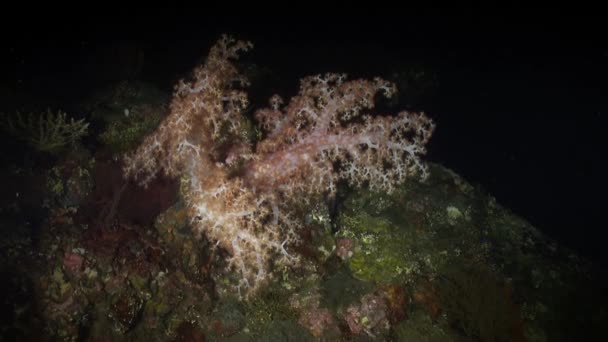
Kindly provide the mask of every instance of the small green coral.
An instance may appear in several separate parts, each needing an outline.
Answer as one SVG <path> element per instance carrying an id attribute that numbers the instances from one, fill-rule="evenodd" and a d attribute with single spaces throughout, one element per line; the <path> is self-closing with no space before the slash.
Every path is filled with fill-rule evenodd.
<path id="1" fill-rule="evenodd" d="M 165 112 L 168 101 L 168 94 L 158 89 L 152 85 L 140 82 L 132 82 L 124 81 L 98 91 L 82 104 L 90 113 L 92 119 L 100 122 L 103 129 L 98 138 L 115 157 L 139 145 L 144 136 L 152 132 L 159 124 Z"/>
<path id="2" fill-rule="evenodd" d="M 407 256 L 412 254 L 408 247 L 409 236 L 401 228 L 394 225 L 384 217 L 374 217 L 363 211 L 355 215 L 345 215 L 341 218 L 342 228 L 338 235 L 345 238 L 353 238 L 356 242 L 355 252 L 349 262 L 349 266 L 354 276 L 358 279 L 383 283 L 398 279 L 404 280 L 406 276 L 419 269 L 418 262 Z"/>
<path id="3" fill-rule="evenodd" d="M 108 146 L 111 151 L 115 153 L 123 153 L 135 147 L 140 143 L 144 136 L 153 131 L 159 123 L 162 117 L 160 110 L 145 113 L 136 110 L 125 112 L 125 116 L 110 122 L 103 133 L 99 137 L 101 142 Z"/>
<path id="4" fill-rule="evenodd" d="M 0 126 L 9 134 L 15 138 L 26 143 L 35 149 L 42 152 L 56 153 L 67 145 L 74 143 L 87 134 L 89 123 L 82 119 L 76 120 L 60 110 L 55 113 L 48 108 L 47 111 L 42 113 L 32 113 L 24 114 L 17 112 L 13 115 L 3 115 L 5 118 L 0 122 Z"/>
<path id="5" fill-rule="evenodd" d="M 46 207 L 57 207 L 61 208 L 76 207 L 89 195 L 92 190 L 94 185 L 92 171 L 95 166 L 95 158 L 89 158 L 91 159 L 81 160 L 79 164 L 75 165 L 69 163 L 64 163 L 53 166 L 47 173 L 46 180 L 47 193 L 43 205 Z"/>

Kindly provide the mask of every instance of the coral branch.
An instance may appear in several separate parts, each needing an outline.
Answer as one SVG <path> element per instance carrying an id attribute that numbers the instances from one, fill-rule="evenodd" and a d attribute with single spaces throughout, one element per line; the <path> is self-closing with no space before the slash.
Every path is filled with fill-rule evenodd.
<path id="1" fill-rule="evenodd" d="M 394 184 L 402 182 L 410 174 L 420 171 L 425 178 L 427 170 L 417 157 L 425 153 L 425 147 L 434 129 L 434 123 L 424 115 L 401 112 L 394 117 L 386 116 L 371 117 L 362 114 L 364 110 L 373 109 L 375 96 L 379 91 L 389 98 L 395 91 L 394 85 L 378 78 L 373 81 L 359 80 L 345 82 L 346 75 L 328 74 L 324 76 L 306 77 L 302 82 L 299 95 L 293 98 L 283 110 L 279 110 L 280 99 L 276 97 L 271 100 L 271 107 L 257 112 L 256 117 L 269 132 L 268 137 L 258 145 L 256 161 L 250 164 L 245 175 L 246 183 L 261 188 L 265 191 L 279 190 L 290 192 L 295 189 L 311 192 L 335 191 L 335 184 L 338 179 L 347 180 L 350 184 L 359 186 L 365 183 L 373 190 L 391 191 Z M 341 165 L 338 171 L 335 166 L 337 161 Z"/>

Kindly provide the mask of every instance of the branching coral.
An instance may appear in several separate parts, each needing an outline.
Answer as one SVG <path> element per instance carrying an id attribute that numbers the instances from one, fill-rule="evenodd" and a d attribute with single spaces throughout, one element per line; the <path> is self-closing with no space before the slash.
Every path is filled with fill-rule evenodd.
<path id="1" fill-rule="evenodd" d="M 284 106 L 280 96 L 272 96 L 269 108 L 257 110 L 255 117 L 266 134 L 255 146 L 245 138 L 243 113 L 248 105 L 247 94 L 241 89 L 248 83 L 231 61 L 238 58 L 239 52 L 249 50 L 253 44 L 223 36 L 212 48 L 205 63 L 194 70 L 191 80 L 181 80 L 176 86 L 169 114 L 152 135 L 148 136 L 137 150 L 125 158 L 124 173 L 145 185 L 159 173 L 184 180 L 184 195 L 192 220 L 192 227 L 229 253 L 228 269 L 241 275 L 237 287 L 242 294 L 253 294 L 272 277 L 272 267 L 278 265 L 297 265 L 299 257 L 289 250 L 297 242 L 303 224 L 290 205 L 294 201 L 305 202 L 309 195 L 324 193 L 333 196 L 338 181 L 343 180 L 354 186 L 367 186 L 379 190 L 392 191 L 393 185 L 418 172 L 424 177 L 427 170 L 418 157 L 426 152 L 424 146 L 432 135 L 434 124 L 426 115 L 404 112 L 391 116 L 371 116 L 366 112 L 374 107 L 374 97 L 378 92 L 390 97 L 396 90 L 394 85 L 381 79 L 347 81 L 345 75 L 331 74 L 312 76 L 302 80 L 299 93 Z"/>
<path id="2" fill-rule="evenodd" d="M 76 120 L 73 118 L 69 118 L 65 112 L 59 111 L 55 113 L 48 108 L 47 111 L 42 113 L 35 113 L 23 114 L 18 112 L 14 115 L 7 115 L 1 124 L 3 129 L 8 133 L 39 151 L 46 152 L 55 152 L 67 145 L 76 142 L 82 137 L 87 134 L 89 124 L 84 119 Z"/>

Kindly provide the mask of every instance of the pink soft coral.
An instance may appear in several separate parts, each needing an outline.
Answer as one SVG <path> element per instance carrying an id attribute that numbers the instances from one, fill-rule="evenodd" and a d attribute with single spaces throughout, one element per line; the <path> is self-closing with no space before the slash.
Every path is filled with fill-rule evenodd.
<path id="1" fill-rule="evenodd" d="M 223 36 L 211 50 L 206 62 L 194 70 L 191 81 L 180 81 L 176 87 L 169 114 L 154 133 L 147 137 L 135 152 L 125 158 L 124 175 L 138 179 L 144 186 L 159 172 L 182 180 L 182 191 L 191 216 L 193 228 L 229 253 L 228 269 L 241 275 L 237 287 L 241 293 L 251 294 L 272 277 L 271 264 L 296 265 L 299 259 L 288 248 L 299 241 L 297 232 L 303 224 L 288 204 L 295 197 L 300 201 L 312 194 L 325 193 L 333 196 L 339 179 L 356 186 L 366 185 L 375 190 L 392 191 L 394 186 L 416 171 L 426 177 L 426 168 L 419 159 L 434 129 L 432 121 L 422 114 L 402 112 L 394 116 L 370 116 L 365 112 L 374 107 L 374 96 L 379 92 L 390 97 L 396 90 L 393 84 L 381 79 L 347 81 L 345 75 L 329 74 L 309 77 L 302 80 L 299 94 L 282 107 L 283 101 L 279 96 L 272 97 L 270 107 L 256 111 L 255 117 L 267 134 L 255 147 L 245 138 L 243 113 L 248 104 L 246 93 L 239 89 L 248 83 L 231 62 L 239 53 L 252 47 L 251 43 L 239 41 Z"/>

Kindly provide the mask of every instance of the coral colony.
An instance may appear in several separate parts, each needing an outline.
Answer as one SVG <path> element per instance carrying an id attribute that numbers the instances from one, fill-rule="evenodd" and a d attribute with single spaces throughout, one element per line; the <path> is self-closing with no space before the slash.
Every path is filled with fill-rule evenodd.
<path id="1" fill-rule="evenodd" d="M 374 107 L 374 97 L 379 93 L 390 98 L 396 91 L 394 84 L 378 78 L 371 80 L 347 80 L 345 75 L 328 73 L 302 79 L 298 94 L 286 103 L 276 94 L 270 100 L 270 107 L 255 111 L 254 117 L 263 132 L 262 138 L 254 145 L 247 136 L 251 129 L 244 114 L 248 103 L 247 95 L 242 89 L 249 83 L 232 62 L 239 58 L 239 52 L 251 49 L 253 44 L 222 36 L 211 49 L 205 62 L 194 69 L 191 79 L 178 81 L 167 116 L 154 133 L 147 137 L 135 152 L 125 158 L 124 174 L 145 186 L 159 173 L 181 180 L 183 197 L 192 220 L 191 227 L 227 252 L 227 270 L 238 277 L 238 293 L 249 295 L 260 289 L 272 276 L 272 268 L 281 265 L 296 266 L 299 260 L 293 248 L 299 241 L 299 232 L 305 225 L 291 203 L 305 203 L 312 196 L 322 194 L 333 196 L 338 181 L 344 181 L 353 186 L 366 186 L 373 190 L 392 191 L 392 187 L 416 172 L 425 178 L 427 171 L 420 158 L 434 129 L 434 123 L 423 114 L 404 112 L 388 116 L 368 115 L 368 111 Z"/>

